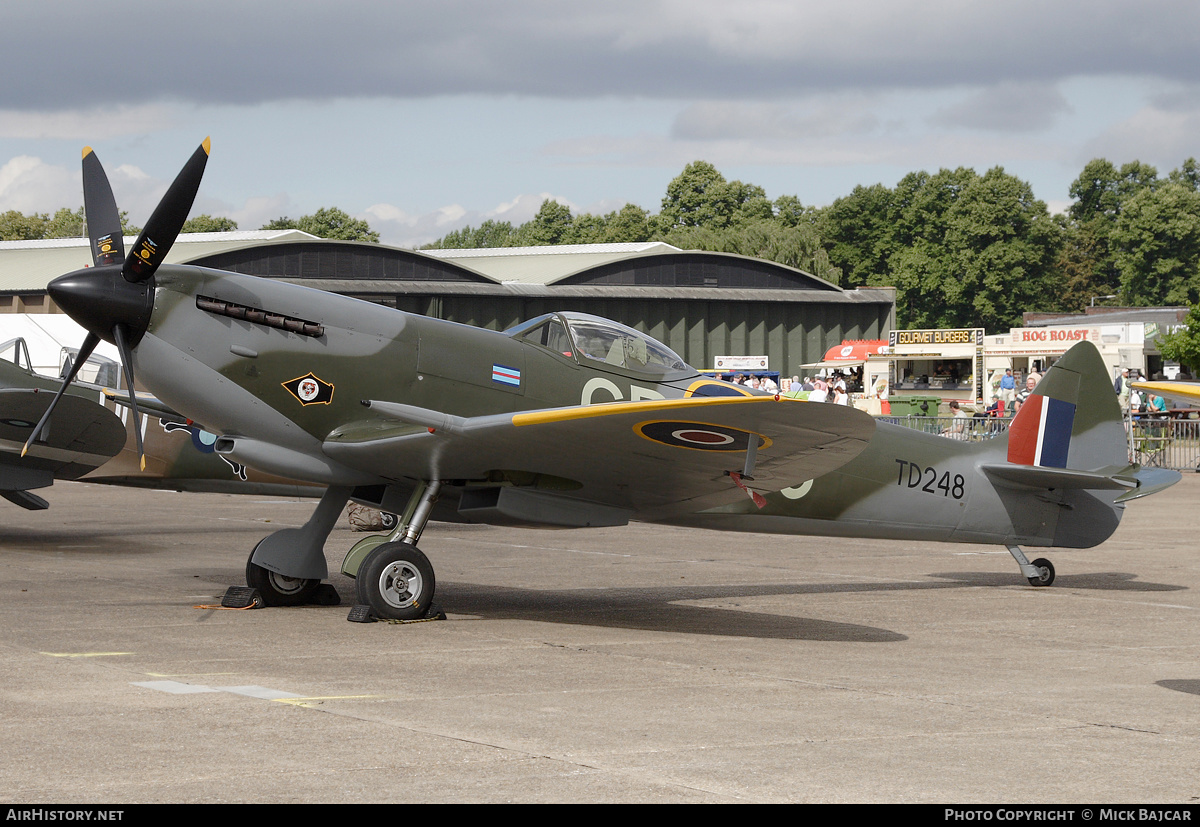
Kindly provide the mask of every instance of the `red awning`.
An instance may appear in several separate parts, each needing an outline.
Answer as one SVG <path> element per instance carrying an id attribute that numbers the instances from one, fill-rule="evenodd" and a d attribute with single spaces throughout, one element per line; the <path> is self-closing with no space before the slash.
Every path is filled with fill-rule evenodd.
<path id="1" fill-rule="evenodd" d="M 823 361 L 850 361 L 861 362 L 866 360 L 868 356 L 888 352 L 889 343 L 885 340 L 844 340 L 841 344 L 833 346 L 826 352 Z"/>

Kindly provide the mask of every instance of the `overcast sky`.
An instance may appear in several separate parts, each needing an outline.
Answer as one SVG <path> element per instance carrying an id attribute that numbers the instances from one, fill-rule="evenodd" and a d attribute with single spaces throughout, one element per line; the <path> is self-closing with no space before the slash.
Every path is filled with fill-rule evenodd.
<path id="1" fill-rule="evenodd" d="M 1068 204 L 1070 185 L 1090 158 L 1152 163 L 1164 175 L 1200 151 L 1200 5 L 1193 1 L 981 2 L 962 0 L 720 0 L 607 0 L 600 4 L 520 0 L 209 2 L 201 4 L 135 0 L 5 0 L 0 51 L 0 210 L 45 211 L 81 205 L 80 148 L 91 144 L 107 168 L 119 205 L 142 223 L 183 162 L 207 134 L 213 152 L 194 212 L 229 215 L 244 229 L 333 205 L 370 221 L 388 244 L 416 245 L 487 218 L 524 222 L 551 196 L 579 211 L 607 212 L 631 201 L 657 213 L 668 182 L 691 160 L 709 160 L 728 177 L 762 185 L 770 198 L 794 193 L 806 204 L 823 205 L 863 184 L 893 185 L 909 171 L 966 165 L 981 172 L 998 165 L 1028 181 L 1053 210 Z"/>

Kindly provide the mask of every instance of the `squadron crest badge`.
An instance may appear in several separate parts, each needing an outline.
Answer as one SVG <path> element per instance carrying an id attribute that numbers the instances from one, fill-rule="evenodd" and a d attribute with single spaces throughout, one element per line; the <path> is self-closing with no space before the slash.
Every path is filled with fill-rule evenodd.
<path id="1" fill-rule="evenodd" d="M 287 390 L 304 406 L 312 404 L 330 404 L 334 391 L 334 385 L 323 381 L 310 372 L 306 375 L 280 384 Z"/>

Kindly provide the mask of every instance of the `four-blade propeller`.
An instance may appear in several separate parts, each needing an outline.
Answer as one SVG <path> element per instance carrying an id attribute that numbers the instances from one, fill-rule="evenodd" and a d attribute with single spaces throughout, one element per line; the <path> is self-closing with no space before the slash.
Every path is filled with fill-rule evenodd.
<path id="1" fill-rule="evenodd" d="M 23 446 L 22 457 L 43 431 L 57 404 L 101 339 L 116 345 L 124 371 L 133 416 L 140 468 L 145 469 L 144 449 L 135 394 L 131 352 L 147 329 L 153 304 L 154 289 L 153 276 L 174 243 L 192 207 L 209 154 L 210 140 L 206 138 L 174 180 L 126 256 L 120 217 L 109 181 L 99 160 L 89 146 L 84 149 L 82 165 L 85 208 L 94 267 L 70 273 L 51 282 L 47 290 L 57 304 L 88 331 L 76 359 L 59 390 Z"/>

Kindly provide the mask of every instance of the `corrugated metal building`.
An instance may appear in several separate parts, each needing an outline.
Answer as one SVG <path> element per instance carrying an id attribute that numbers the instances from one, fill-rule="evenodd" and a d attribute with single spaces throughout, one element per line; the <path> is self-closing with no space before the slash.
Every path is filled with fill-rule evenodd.
<path id="1" fill-rule="evenodd" d="M 182 234 L 166 259 L 282 280 L 356 297 L 413 312 L 492 329 L 504 329 L 545 312 L 571 310 L 608 317 L 644 331 L 661 340 L 698 368 L 710 366 L 718 355 L 768 355 L 772 369 L 790 375 L 843 339 L 884 339 L 895 323 L 895 291 L 889 288 L 843 290 L 808 273 L 768 261 L 723 253 L 684 251 L 659 242 L 546 247 L 416 251 L 375 244 L 318 239 L 297 231 Z M 0 242 L 0 312 L 55 312 L 44 292 L 52 277 L 89 264 L 86 239 L 36 242 Z"/>

